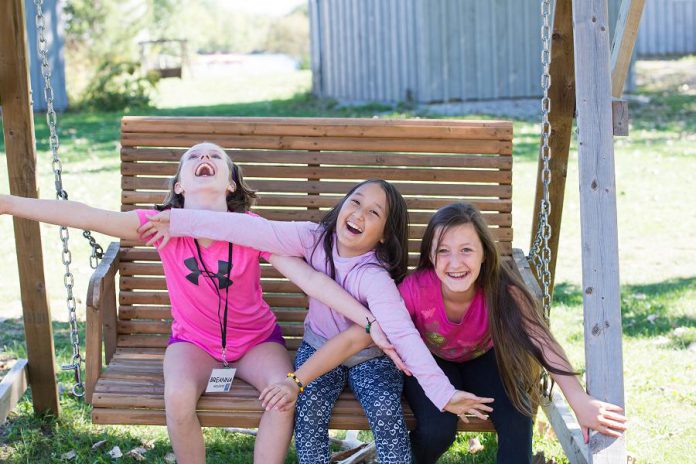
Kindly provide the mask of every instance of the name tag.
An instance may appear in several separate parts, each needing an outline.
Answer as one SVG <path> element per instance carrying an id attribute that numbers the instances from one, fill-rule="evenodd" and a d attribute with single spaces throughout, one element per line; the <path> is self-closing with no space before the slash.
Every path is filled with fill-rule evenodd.
<path id="1" fill-rule="evenodd" d="M 234 368 L 223 368 L 219 369 L 213 369 L 205 391 L 206 393 L 217 392 L 226 392 L 230 391 L 231 387 L 236 371 Z"/>

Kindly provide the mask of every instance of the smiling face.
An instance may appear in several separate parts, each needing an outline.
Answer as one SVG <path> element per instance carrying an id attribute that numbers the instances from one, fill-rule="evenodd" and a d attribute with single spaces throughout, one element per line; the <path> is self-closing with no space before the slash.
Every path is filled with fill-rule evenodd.
<path id="1" fill-rule="evenodd" d="M 448 227 L 442 235 L 442 226 L 436 227 L 430 258 L 437 276 L 442 283 L 442 293 L 461 298 L 472 297 L 476 290 L 475 284 L 478 278 L 484 258 L 484 252 L 482 243 L 472 222 Z"/>
<path id="2" fill-rule="evenodd" d="M 216 145 L 208 143 L 202 143 L 193 146 L 182 156 L 177 181 L 174 186 L 174 191 L 178 194 L 188 195 L 199 192 L 219 192 L 223 194 L 228 190 L 233 192 L 235 185 L 231 178 L 230 162 L 225 152 Z"/>
<path id="3" fill-rule="evenodd" d="M 383 238 L 388 212 L 388 206 L 387 195 L 380 185 L 376 183 L 366 183 L 358 188 L 349 196 L 345 200 L 338 214 L 336 226 L 337 246 L 339 254 L 344 257 L 354 257 L 368 252 L 374 249 Z"/>

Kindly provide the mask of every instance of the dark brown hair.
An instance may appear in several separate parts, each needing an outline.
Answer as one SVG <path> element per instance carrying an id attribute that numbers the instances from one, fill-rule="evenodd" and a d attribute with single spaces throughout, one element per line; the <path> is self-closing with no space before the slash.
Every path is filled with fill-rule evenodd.
<path id="1" fill-rule="evenodd" d="M 183 208 L 184 204 L 184 195 L 175 192 L 175 185 L 179 182 L 181 170 L 186 156 L 193 150 L 203 144 L 211 145 L 219 150 L 223 154 L 228 166 L 230 173 L 230 179 L 236 186 L 234 192 L 227 192 L 226 197 L 227 207 L 229 212 L 247 212 L 254 205 L 256 197 L 256 192 L 247 185 L 243 178 L 242 169 L 232 161 L 223 148 L 216 144 L 209 142 L 202 142 L 191 147 L 182 155 L 176 173 L 169 181 L 169 190 L 162 205 L 156 205 L 154 208 L 160 211 L 172 208 Z"/>
<path id="2" fill-rule="evenodd" d="M 576 375 L 550 364 L 544 358 L 541 340 L 549 340 L 548 348 L 565 360 L 563 351 L 551 333 L 542 315 L 540 303 L 530 292 L 510 264 L 501 260 L 494 240 L 482 215 L 472 204 L 457 203 L 443 207 L 434 214 L 428 224 L 421 243 L 420 256 L 417 270 L 430 269 L 434 267 L 431 257 L 434 242 L 437 247 L 447 230 L 462 224 L 472 224 L 483 246 L 483 260 L 476 284 L 484 291 L 489 315 L 489 328 L 495 351 L 496 359 L 505 390 L 516 409 L 531 417 L 533 405 L 539 404 L 540 396 L 539 380 L 542 365 L 549 372 L 562 375 Z"/>

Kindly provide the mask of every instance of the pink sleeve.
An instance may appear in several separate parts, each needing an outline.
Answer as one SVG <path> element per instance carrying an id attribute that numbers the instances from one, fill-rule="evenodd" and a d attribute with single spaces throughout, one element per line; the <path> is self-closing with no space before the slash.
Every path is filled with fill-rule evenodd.
<path id="1" fill-rule="evenodd" d="M 455 392 L 455 388 L 435 361 L 431 353 L 424 343 L 407 310 L 395 284 L 385 270 L 371 268 L 366 270 L 361 280 L 361 285 L 367 298 L 368 306 L 381 325 L 389 340 L 394 346 L 408 368 L 416 378 L 426 394 L 436 407 L 442 411 Z"/>
<path id="2" fill-rule="evenodd" d="M 240 213 L 218 212 L 199 210 L 172 209 L 170 219 L 170 235 L 175 236 L 187 236 L 225 241 L 278 255 L 303 257 L 310 251 L 313 244 L 313 238 L 317 225 L 310 222 L 292 222 L 270 221 L 254 215 Z"/>

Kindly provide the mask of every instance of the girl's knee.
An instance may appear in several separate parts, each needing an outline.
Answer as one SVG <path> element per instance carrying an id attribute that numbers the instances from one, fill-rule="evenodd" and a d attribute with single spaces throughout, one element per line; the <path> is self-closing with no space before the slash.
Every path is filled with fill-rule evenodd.
<path id="1" fill-rule="evenodd" d="M 165 404 L 165 412 L 168 420 L 172 420 L 179 422 L 188 420 L 195 415 L 197 402 L 200 396 L 199 392 L 192 386 L 183 386 L 167 388 L 165 385 L 165 392 L 164 396 Z"/>

